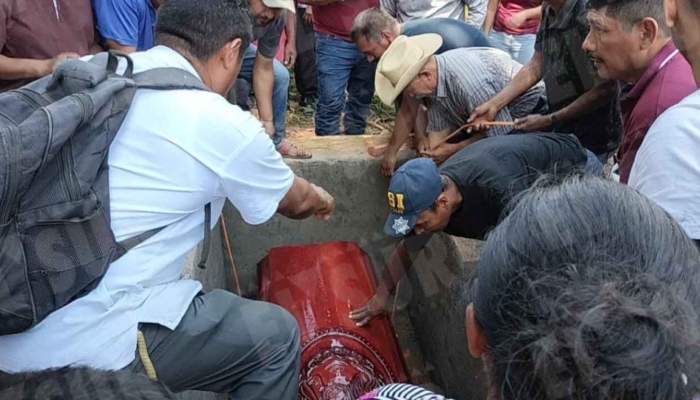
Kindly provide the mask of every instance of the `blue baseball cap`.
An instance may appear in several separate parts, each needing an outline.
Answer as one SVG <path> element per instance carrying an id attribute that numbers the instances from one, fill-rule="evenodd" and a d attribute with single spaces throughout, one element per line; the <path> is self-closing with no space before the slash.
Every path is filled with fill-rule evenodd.
<path id="1" fill-rule="evenodd" d="M 391 212 L 384 227 L 385 234 L 395 237 L 402 237 L 408 235 L 414 228 L 420 214 L 431 207 L 442 193 L 442 180 L 438 169 L 434 162 L 427 158 L 418 158 L 407 162 L 396 171 L 391 180 L 388 192 L 388 201 Z"/>

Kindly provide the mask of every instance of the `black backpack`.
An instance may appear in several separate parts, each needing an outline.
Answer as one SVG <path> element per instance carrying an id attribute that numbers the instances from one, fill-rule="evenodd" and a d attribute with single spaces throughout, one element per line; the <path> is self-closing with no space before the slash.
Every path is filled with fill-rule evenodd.
<path id="1" fill-rule="evenodd" d="M 163 228 L 156 229 L 118 244 L 110 227 L 108 171 L 108 150 L 127 114 L 137 88 L 166 90 L 183 89 L 209 90 L 201 81 L 186 71 L 172 68 L 154 69 L 133 76 L 133 61 L 123 53 L 110 52 L 97 55 L 89 62 L 71 60 L 63 62 L 52 75 L 29 84 L 19 89 L 0 94 L 0 336 L 23 332 L 41 321 L 52 312 L 95 288 L 112 262 Z M 205 206 L 205 236 L 204 253 L 199 267 L 204 267 L 209 243 L 210 205 Z M 120 56 L 127 60 L 125 75 L 116 75 Z"/>

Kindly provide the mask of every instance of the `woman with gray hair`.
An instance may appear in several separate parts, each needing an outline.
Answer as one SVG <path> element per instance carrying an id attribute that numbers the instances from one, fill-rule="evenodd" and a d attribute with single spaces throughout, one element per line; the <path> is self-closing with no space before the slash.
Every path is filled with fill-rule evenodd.
<path id="1" fill-rule="evenodd" d="M 677 223 L 660 208 L 638 193 L 616 183 L 588 177 L 571 177 L 563 179 L 544 177 L 516 203 L 511 212 L 489 236 L 482 253 L 473 302 L 467 309 L 467 329 L 471 354 L 482 359 L 489 379 L 489 399 L 636 399 L 692 399 L 699 393 L 698 369 L 700 290 L 700 258 L 696 248 Z"/>
<path id="2" fill-rule="evenodd" d="M 700 255 L 692 242 L 677 223 L 659 207 L 635 191 L 616 183 L 589 176 L 560 177 L 549 175 L 540 178 L 534 186 L 511 203 L 511 212 L 489 235 L 483 250 L 474 287 L 469 286 L 465 296 L 474 302 L 467 307 L 467 335 L 471 354 L 482 359 L 487 378 L 488 400 L 680 400 L 700 398 L 699 364 L 700 334 L 698 315 L 700 308 Z M 402 400 L 445 399 L 421 388 L 399 384 L 382 387 L 360 399 L 365 400 Z"/>

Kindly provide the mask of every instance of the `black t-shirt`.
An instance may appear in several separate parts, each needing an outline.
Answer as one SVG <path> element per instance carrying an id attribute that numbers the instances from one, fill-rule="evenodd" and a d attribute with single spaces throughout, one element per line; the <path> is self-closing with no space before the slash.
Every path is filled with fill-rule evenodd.
<path id="1" fill-rule="evenodd" d="M 584 0 L 567 0 L 563 8 L 555 17 L 552 7 L 547 4 L 543 5 L 543 18 L 537 36 L 535 48 L 542 52 L 544 65 L 543 69 L 550 114 L 567 106 L 595 86 L 596 71 L 590 60 L 590 55 L 581 47 L 590 29 L 586 17 L 587 11 Z M 556 132 L 575 134 L 585 147 L 597 154 L 601 154 L 616 148 L 620 141 L 622 127 L 618 96 L 612 96 L 608 104 L 577 120 L 563 121 L 552 129 Z"/>
<path id="2" fill-rule="evenodd" d="M 515 134 L 484 139 L 461 150 L 445 162 L 439 169 L 441 175 L 445 175 L 454 181 L 462 195 L 462 205 L 452 216 L 444 232 L 451 235 L 481 240 L 489 230 L 496 226 L 506 205 L 516 195 L 529 188 L 541 174 L 555 169 L 567 173 L 578 167 L 584 167 L 587 159 L 585 150 L 573 135 L 563 134 Z"/>

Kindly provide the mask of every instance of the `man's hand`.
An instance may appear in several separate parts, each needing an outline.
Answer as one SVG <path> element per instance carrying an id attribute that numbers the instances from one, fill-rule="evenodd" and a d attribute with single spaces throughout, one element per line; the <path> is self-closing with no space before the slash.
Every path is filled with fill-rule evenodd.
<path id="1" fill-rule="evenodd" d="M 435 148 L 421 153 L 421 156 L 431 158 L 436 165 L 440 165 L 444 162 L 456 152 L 459 148 L 459 145 L 454 144 L 445 143 Z"/>
<path id="2" fill-rule="evenodd" d="M 315 215 L 317 219 L 325 221 L 329 221 L 335 209 L 335 202 L 333 197 L 326 191 L 322 188 L 316 185 L 312 185 L 322 200 L 322 205 L 316 210 Z"/>
<path id="3" fill-rule="evenodd" d="M 366 305 L 359 309 L 353 311 L 349 314 L 349 318 L 355 321 L 357 321 L 355 326 L 362 327 L 366 325 L 374 318 L 387 312 L 388 295 L 387 297 L 375 295 L 368 301 Z"/>
<path id="4" fill-rule="evenodd" d="M 52 74 L 61 63 L 69 59 L 76 59 L 81 56 L 76 53 L 71 52 L 61 53 L 55 57 L 47 61 L 47 65 L 48 67 L 44 74 L 47 75 Z"/>
<path id="5" fill-rule="evenodd" d="M 525 11 L 521 11 L 512 16 L 511 18 L 506 21 L 506 26 L 511 29 L 516 29 L 523 25 L 527 20 L 527 14 Z"/>
<path id="6" fill-rule="evenodd" d="M 311 6 L 307 6 L 305 12 L 304 17 L 303 17 L 307 24 L 313 24 L 314 20 L 313 17 L 312 8 Z"/>
<path id="7" fill-rule="evenodd" d="M 297 57 L 297 53 L 296 44 L 292 42 L 287 42 L 285 46 L 284 65 L 289 69 L 293 68 Z"/>
<path id="8" fill-rule="evenodd" d="M 275 133 L 275 129 L 273 121 L 262 121 L 264 127 L 267 134 L 268 134 L 270 138 L 274 138 L 273 137 Z"/>
<path id="9" fill-rule="evenodd" d="M 390 178 L 394 173 L 397 161 L 397 156 L 390 151 L 386 151 L 383 157 L 381 168 L 381 174 L 386 177 Z"/>
<path id="10" fill-rule="evenodd" d="M 424 136 L 420 137 L 416 136 L 416 152 L 420 157 L 421 153 L 423 153 L 428 151 L 431 149 L 430 144 L 428 137 Z"/>
<path id="11" fill-rule="evenodd" d="M 515 120 L 515 129 L 521 131 L 526 132 L 530 132 L 549 131 L 552 127 L 552 121 L 550 115 L 545 115 L 533 114 L 523 118 L 519 118 Z"/>
<path id="12" fill-rule="evenodd" d="M 487 102 L 475 108 L 468 120 L 467 123 L 473 123 L 478 120 L 482 120 L 485 122 L 490 122 L 494 121 L 500 109 L 490 102 Z"/>

